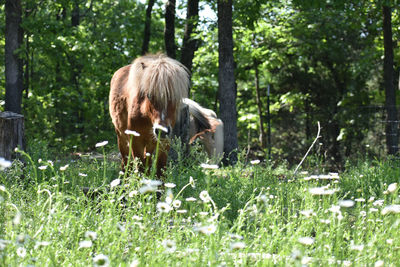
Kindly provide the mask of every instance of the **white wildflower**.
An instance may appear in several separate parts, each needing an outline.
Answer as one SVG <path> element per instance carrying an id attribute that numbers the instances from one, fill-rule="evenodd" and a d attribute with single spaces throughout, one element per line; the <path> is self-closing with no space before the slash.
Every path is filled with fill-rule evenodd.
<path id="1" fill-rule="evenodd" d="M 157 204 L 157 210 L 161 213 L 169 213 L 172 209 L 170 205 L 168 203 L 164 202 L 160 202 L 158 203 Z"/>
<path id="2" fill-rule="evenodd" d="M 363 198 L 357 198 L 353 201 L 358 202 L 364 202 L 367 201 Z"/>
<path id="3" fill-rule="evenodd" d="M 134 191 L 129 192 L 128 196 L 132 198 L 134 196 L 138 195 L 138 191 L 136 190 L 132 190 Z"/>
<path id="4" fill-rule="evenodd" d="M 21 221 L 22 216 L 21 212 L 17 211 L 13 219 L 13 224 L 15 225 L 19 225 Z"/>
<path id="5" fill-rule="evenodd" d="M 398 186 L 398 185 L 397 183 L 393 183 L 389 185 L 387 191 L 391 193 L 393 193 L 397 190 Z"/>
<path id="6" fill-rule="evenodd" d="M 374 267 L 383 267 L 384 265 L 384 261 L 383 260 L 379 260 L 375 262 Z"/>
<path id="7" fill-rule="evenodd" d="M 93 231 L 88 231 L 85 233 L 85 237 L 91 239 L 93 241 L 97 239 L 97 233 Z"/>
<path id="8" fill-rule="evenodd" d="M 165 239 L 167 240 L 163 240 L 162 243 L 163 247 L 165 248 L 166 252 L 171 253 L 175 252 L 176 248 L 176 244 L 173 240 Z"/>
<path id="9" fill-rule="evenodd" d="M 192 176 L 190 176 L 189 179 L 189 183 L 193 189 L 194 187 L 195 189 L 195 182 Z"/>
<path id="10" fill-rule="evenodd" d="M 138 267 L 140 265 L 140 261 L 138 259 L 134 259 L 134 261 L 133 259 L 129 266 L 130 267 Z"/>
<path id="11" fill-rule="evenodd" d="M 250 161 L 250 162 L 252 165 L 256 165 L 260 163 L 260 160 L 257 159 L 255 160 Z"/>
<path id="12" fill-rule="evenodd" d="M 166 197 L 165 198 L 165 202 L 169 205 L 171 205 L 174 197 L 171 189 L 168 188 L 165 193 Z"/>
<path id="13" fill-rule="evenodd" d="M 384 200 L 382 199 L 378 199 L 380 200 L 377 200 L 373 202 L 373 206 L 382 206 L 384 204 Z"/>
<path id="14" fill-rule="evenodd" d="M 340 213 L 340 206 L 338 205 L 332 205 L 332 207 L 327 210 L 331 211 L 333 213 Z"/>
<path id="15" fill-rule="evenodd" d="M 175 200 L 172 202 L 172 206 L 176 209 L 180 208 L 181 204 L 181 201 L 179 200 Z"/>
<path id="16" fill-rule="evenodd" d="M 298 242 L 304 245 L 312 245 L 314 242 L 314 238 L 310 237 L 300 237 L 298 240 Z"/>
<path id="17" fill-rule="evenodd" d="M 205 169 L 218 169 L 219 167 L 218 165 L 214 164 L 210 164 L 202 163 L 200 166 Z"/>
<path id="18" fill-rule="evenodd" d="M 48 166 L 46 165 L 41 165 L 43 166 L 39 166 L 38 169 L 42 170 L 46 170 Z"/>
<path id="19" fill-rule="evenodd" d="M 110 262 L 109 263 L 109 259 L 106 255 L 102 254 L 98 254 L 100 255 L 96 255 L 93 259 L 94 266 L 109 266 Z"/>
<path id="20" fill-rule="evenodd" d="M 188 212 L 187 210 L 177 210 L 176 212 L 180 214 L 184 214 Z"/>
<path id="21" fill-rule="evenodd" d="M 339 204 L 340 207 L 349 208 L 354 206 L 355 202 L 352 200 L 340 200 L 338 204 Z"/>
<path id="22" fill-rule="evenodd" d="M 86 240 L 79 242 L 79 249 L 82 248 L 87 248 L 92 247 L 93 244 L 91 240 Z"/>
<path id="23" fill-rule="evenodd" d="M 23 258 L 25 257 L 27 253 L 25 248 L 23 247 L 18 247 L 16 252 L 19 257 Z"/>
<path id="24" fill-rule="evenodd" d="M 316 188 L 311 188 L 309 189 L 309 193 L 311 193 L 313 195 L 330 195 L 334 194 L 337 190 L 333 189 L 328 189 L 325 187 L 314 187 Z"/>
<path id="25" fill-rule="evenodd" d="M 84 173 L 80 173 L 79 171 L 78 175 L 82 177 L 87 177 L 88 175 Z"/>
<path id="26" fill-rule="evenodd" d="M 172 183 L 165 183 L 164 186 L 168 188 L 172 188 L 176 187 L 176 184 Z"/>
<path id="27" fill-rule="evenodd" d="M 193 202 L 197 200 L 197 199 L 193 197 L 190 197 L 185 199 L 187 202 Z"/>
<path id="28" fill-rule="evenodd" d="M 360 251 L 360 252 L 364 249 L 364 245 L 363 244 L 359 244 L 359 245 L 354 244 L 354 243 L 353 239 L 350 244 L 350 249 L 353 250 Z"/>
<path id="29" fill-rule="evenodd" d="M 18 245 L 23 245 L 28 242 L 29 238 L 30 239 L 29 235 L 25 235 L 21 234 L 16 237 L 16 241 Z"/>
<path id="30" fill-rule="evenodd" d="M 139 193 L 142 194 L 144 194 L 153 193 L 157 191 L 157 187 L 149 185 L 145 185 L 143 186 L 139 189 Z"/>
<path id="31" fill-rule="evenodd" d="M 389 205 L 383 208 L 381 212 L 382 215 L 391 214 L 396 214 L 400 213 L 400 205 L 398 204 L 392 204 L 394 205 Z"/>
<path id="32" fill-rule="evenodd" d="M 95 147 L 97 148 L 98 147 L 102 147 L 108 144 L 108 141 L 104 141 L 102 142 L 96 143 Z"/>
<path id="33" fill-rule="evenodd" d="M 201 192 L 199 196 L 201 200 L 205 203 L 207 203 L 211 201 L 211 199 L 207 191 L 206 192 L 205 190 Z"/>
<path id="34" fill-rule="evenodd" d="M 246 244 L 243 242 L 240 241 L 236 242 L 231 243 L 231 245 L 230 246 L 232 250 L 238 250 L 242 249 L 246 247 Z"/>
<path id="35" fill-rule="evenodd" d="M 196 229 L 198 231 L 201 233 L 208 235 L 210 235 L 216 232 L 217 228 L 217 226 L 212 224 L 206 226 L 202 226 Z"/>
<path id="36" fill-rule="evenodd" d="M 117 179 L 113 180 L 110 184 L 111 189 L 112 188 L 115 187 L 119 185 L 121 181 L 118 177 Z"/>
<path id="37" fill-rule="evenodd" d="M 65 171 L 69 166 L 69 164 L 67 164 L 65 165 L 61 167 L 60 166 L 60 171 Z"/>
<path id="38" fill-rule="evenodd" d="M 128 130 L 125 130 L 125 134 L 130 135 L 136 136 L 137 137 L 141 135 L 138 133 L 138 132 L 130 130 L 126 129 Z"/>
<path id="39" fill-rule="evenodd" d="M 6 158 L 0 157 L 0 167 L 1 171 L 3 169 L 9 168 L 12 164 L 12 162 L 5 159 Z"/>
<path id="40" fill-rule="evenodd" d="M 311 216 L 315 215 L 315 214 L 311 208 L 310 210 L 306 210 L 300 211 L 300 214 L 304 215 L 306 218 L 310 218 Z"/>
<path id="41" fill-rule="evenodd" d="M 156 187 L 162 185 L 162 182 L 158 180 L 152 180 L 144 179 L 140 181 L 142 182 L 141 183 L 145 185 Z"/>

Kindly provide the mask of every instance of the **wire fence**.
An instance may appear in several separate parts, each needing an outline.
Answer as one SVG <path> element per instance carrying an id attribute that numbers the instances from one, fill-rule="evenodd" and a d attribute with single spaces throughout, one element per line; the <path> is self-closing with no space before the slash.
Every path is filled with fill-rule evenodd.
<path id="1" fill-rule="evenodd" d="M 307 150 L 316 136 L 317 132 L 317 122 L 319 121 L 321 125 L 321 136 L 311 152 L 327 164 L 336 167 L 342 167 L 347 160 L 357 159 L 366 157 L 373 158 L 383 158 L 387 156 L 386 131 L 388 124 L 395 125 L 398 133 L 400 133 L 400 107 L 397 107 L 397 121 L 388 121 L 387 111 L 385 106 L 356 106 L 354 107 L 339 107 L 333 111 L 324 110 L 304 112 L 304 110 L 282 111 L 271 116 L 272 129 L 270 146 L 273 159 L 285 159 L 291 164 L 298 162 Z"/>

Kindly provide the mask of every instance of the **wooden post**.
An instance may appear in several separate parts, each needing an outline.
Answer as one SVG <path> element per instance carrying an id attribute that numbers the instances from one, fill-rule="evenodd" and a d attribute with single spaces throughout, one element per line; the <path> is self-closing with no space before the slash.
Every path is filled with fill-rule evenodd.
<path id="1" fill-rule="evenodd" d="M 7 112 L 0 112 L 0 156 L 7 160 L 11 160 L 17 158 L 14 151 L 16 147 L 23 150 L 25 149 L 24 134 L 24 116 L 13 112 L 5 111 Z"/>

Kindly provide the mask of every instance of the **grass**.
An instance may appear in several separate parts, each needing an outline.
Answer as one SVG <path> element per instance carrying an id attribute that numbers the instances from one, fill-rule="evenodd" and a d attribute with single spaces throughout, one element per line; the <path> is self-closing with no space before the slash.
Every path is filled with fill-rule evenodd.
<path id="1" fill-rule="evenodd" d="M 82 266 L 99 265 L 122 266 L 315 266 L 323 265 L 344 266 L 396 266 L 400 257 L 400 231 L 399 190 L 395 183 L 399 183 L 400 169 L 395 161 L 367 161 L 348 166 L 346 171 L 338 175 L 311 176 L 312 170 L 294 177 L 292 172 L 283 166 L 276 167 L 264 162 L 255 165 L 245 164 L 241 158 L 236 166 L 216 169 L 205 168 L 206 157 L 195 148 L 187 158 L 178 153 L 178 163 L 171 163 L 166 172 L 166 185 L 164 194 L 157 201 L 154 178 L 134 172 L 128 176 L 120 173 L 120 163 L 109 159 L 107 153 L 102 157 L 81 157 L 75 160 L 67 157 L 59 159 L 43 158 L 51 154 L 34 151 L 24 155 L 26 167 L 16 162 L 0 174 L 0 266 Z M 86 186 L 98 190 L 95 199 L 88 198 L 81 189 Z M 104 152 L 101 146 L 98 152 Z"/>

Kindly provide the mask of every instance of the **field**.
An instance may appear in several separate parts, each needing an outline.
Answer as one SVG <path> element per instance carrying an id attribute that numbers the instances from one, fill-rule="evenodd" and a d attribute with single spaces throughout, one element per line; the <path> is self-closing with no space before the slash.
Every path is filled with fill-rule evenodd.
<path id="1" fill-rule="evenodd" d="M 21 154 L 25 161 L 25 167 L 17 163 L 0 172 L 0 266 L 232 266 L 400 266 L 400 202 L 398 185 L 400 174 L 399 162 L 394 160 L 371 161 L 349 164 L 344 172 L 330 173 L 316 166 L 295 174 L 283 164 L 253 161 L 247 163 L 241 156 L 236 166 L 219 168 L 214 165 L 202 164 L 207 161 L 206 156 L 194 149 L 189 157 L 181 157 L 178 163 L 171 163 L 167 169 L 165 186 L 160 186 L 153 176 L 145 177 L 137 172 L 128 176 L 120 172 L 120 162 L 113 160 L 107 146 L 97 147 L 98 155 L 67 156 L 56 158 L 44 148 Z M 83 191 L 84 186 L 93 189 L 88 197 Z M 156 189 L 165 191 L 158 200 Z"/>

